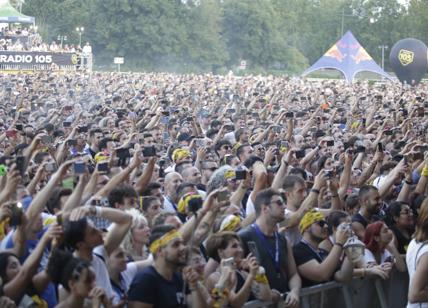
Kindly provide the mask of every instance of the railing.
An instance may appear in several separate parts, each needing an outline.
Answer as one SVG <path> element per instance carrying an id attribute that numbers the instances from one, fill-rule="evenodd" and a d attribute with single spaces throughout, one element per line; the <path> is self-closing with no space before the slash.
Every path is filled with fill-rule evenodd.
<path id="1" fill-rule="evenodd" d="M 354 307 L 363 308 L 402 308 L 406 306 L 407 302 L 408 278 L 407 273 L 401 273 L 393 271 L 390 279 L 385 281 L 378 279 L 354 279 L 351 283 L 345 284 L 334 282 L 330 282 L 302 289 L 300 295 L 300 307 L 305 308 L 356 308 Z M 274 304 L 257 300 L 248 302 L 244 306 L 244 308 L 281 307 L 281 304 Z"/>

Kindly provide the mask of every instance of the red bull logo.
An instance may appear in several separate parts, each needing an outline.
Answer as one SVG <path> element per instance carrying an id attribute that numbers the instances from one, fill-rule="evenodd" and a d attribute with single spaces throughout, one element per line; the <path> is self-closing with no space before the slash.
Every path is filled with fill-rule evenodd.
<path id="1" fill-rule="evenodd" d="M 337 45 L 335 44 L 326 52 L 324 56 L 328 57 L 335 58 L 337 61 L 342 62 L 346 56 L 346 54 L 343 54 L 339 49 Z"/>
<path id="2" fill-rule="evenodd" d="M 351 56 L 353 60 L 354 60 L 356 64 L 358 64 L 362 61 L 368 61 L 372 60 L 371 56 L 369 55 L 363 47 L 360 47 L 355 56 Z"/>

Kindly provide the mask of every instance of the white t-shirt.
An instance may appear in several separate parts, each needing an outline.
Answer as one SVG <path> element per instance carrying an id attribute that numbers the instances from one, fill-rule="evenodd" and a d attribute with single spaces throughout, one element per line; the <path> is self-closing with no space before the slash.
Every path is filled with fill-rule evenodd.
<path id="1" fill-rule="evenodd" d="M 297 224 L 297 225 L 290 228 L 287 228 L 285 231 L 285 236 L 287 240 L 291 245 L 292 246 L 296 245 L 300 242 L 302 238 L 302 234 L 300 232 L 299 228 L 299 224 Z M 291 215 L 294 213 L 288 209 L 285 209 L 285 221 L 289 220 Z"/>
<path id="2" fill-rule="evenodd" d="M 247 200 L 246 207 L 246 217 L 247 217 L 251 214 L 255 213 L 255 209 L 254 204 L 251 198 L 253 192 L 251 192 Z"/>
<path id="3" fill-rule="evenodd" d="M 406 257 L 406 262 L 409 275 L 409 288 L 416 270 L 417 264 L 422 255 L 428 252 L 428 246 L 422 242 L 417 242 L 413 239 L 410 243 L 407 250 Z M 428 308 L 428 302 L 420 303 L 409 303 L 408 301 L 407 308 Z"/>
<path id="4" fill-rule="evenodd" d="M 387 261 L 388 258 L 392 257 L 391 253 L 387 250 L 385 249 L 382 255 L 381 256 L 381 262 L 382 263 L 378 264 L 373 254 L 370 250 L 366 248 L 364 254 L 364 260 L 366 264 L 370 264 L 369 263 L 376 265 L 379 265 Z"/>
<path id="5" fill-rule="evenodd" d="M 130 285 L 135 276 L 138 272 L 138 268 L 135 262 L 129 262 L 131 263 L 127 263 L 127 267 L 125 271 L 121 272 L 121 275 L 124 282 L 126 294 L 128 292 Z"/>
<path id="6" fill-rule="evenodd" d="M 103 245 L 101 245 L 96 247 L 93 251 L 93 258 L 91 264 L 95 272 L 96 276 L 96 286 L 100 287 L 105 290 L 106 294 L 108 298 L 113 298 L 113 304 L 118 304 L 120 300 L 116 293 L 114 292 L 110 282 L 110 280 L 107 268 L 106 263 L 108 259 L 108 255 Z"/>

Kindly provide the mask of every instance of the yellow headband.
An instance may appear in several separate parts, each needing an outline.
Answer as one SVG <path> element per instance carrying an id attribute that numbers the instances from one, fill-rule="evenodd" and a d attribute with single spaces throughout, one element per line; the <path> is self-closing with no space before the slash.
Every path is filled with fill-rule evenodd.
<path id="1" fill-rule="evenodd" d="M 161 247 L 165 246 L 170 242 L 175 239 L 181 237 L 181 234 L 176 230 L 174 229 L 169 232 L 165 234 L 161 237 L 153 242 L 150 246 L 149 249 L 152 254 L 155 254 Z"/>
<path id="2" fill-rule="evenodd" d="M 179 149 L 174 150 L 172 156 L 172 160 L 175 162 L 186 157 L 190 157 L 190 152 L 188 150 L 179 148 Z"/>
<path id="3" fill-rule="evenodd" d="M 236 174 L 234 170 L 227 170 L 224 175 L 224 178 L 225 180 L 235 178 L 236 176 Z"/>
<path id="4" fill-rule="evenodd" d="M 96 154 L 94 158 L 95 162 L 97 163 L 108 160 L 110 158 L 103 153 L 104 152 L 100 152 Z"/>
<path id="5" fill-rule="evenodd" d="M 235 231 L 237 227 L 241 221 L 240 217 L 239 217 L 235 215 L 227 215 L 223 220 L 220 226 L 220 231 Z"/>
<path id="6" fill-rule="evenodd" d="M 182 214 L 185 214 L 187 210 L 189 201 L 193 199 L 199 198 L 202 199 L 202 198 L 200 195 L 193 192 L 190 192 L 181 197 L 178 203 L 177 207 L 177 211 Z"/>
<path id="7" fill-rule="evenodd" d="M 302 233 L 313 224 L 319 221 L 325 220 L 324 219 L 324 215 L 320 212 L 313 209 L 309 211 L 303 216 L 303 217 L 299 225 L 299 229 L 301 233 Z"/>

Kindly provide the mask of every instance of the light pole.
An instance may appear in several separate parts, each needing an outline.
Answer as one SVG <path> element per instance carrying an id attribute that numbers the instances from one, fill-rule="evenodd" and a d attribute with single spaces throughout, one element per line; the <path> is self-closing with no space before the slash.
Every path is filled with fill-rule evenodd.
<path id="1" fill-rule="evenodd" d="M 66 41 L 67 41 L 67 36 L 62 35 L 58 35 L 57 40 L 60 41 L 61 50 L 63 46 L 63 42 Z"/>
<path id="2" fill-rule="evenodd" d="M 77 27 L 76 30 L 78 32 L 79 36 L 79 48 L 81 45 L 81 41 L 82 35 L 84 31 L 84 27 Z"/>
<path id="3" fill-rule="evenodd" d="M 382 63 L 381 61 L 382 66 L 382 70 L 384 70 L 384 58 L 385 50 L 389 48 L 387 45 L 379 45 L 378 48 L 381 49 L 382 53 Z"/>

